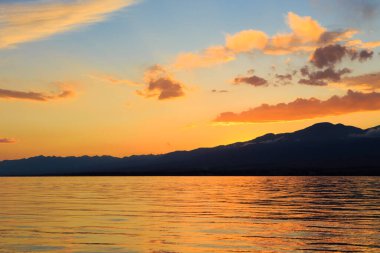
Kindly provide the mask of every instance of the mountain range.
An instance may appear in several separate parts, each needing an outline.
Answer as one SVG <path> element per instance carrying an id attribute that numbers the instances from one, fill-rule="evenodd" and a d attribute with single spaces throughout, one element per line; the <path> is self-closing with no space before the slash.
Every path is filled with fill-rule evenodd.
<path id="1" fill-rule="evenodd" d="M 380 175 L 380 126 L 367 129 L 362 129 L 341 124 L 319 123 L 304 129 L 290 133 L 274 134 L 270 133 L 248 141 L 209 148 L 201 148 L 189 151 L 179 151 L 158 155 L 142 155 L 119 158 L 109 156 L 53 157 L 39 156 L 25 159 L 0 161 L 0 176 L 64 176 L 79 175 L 83 176 L 110 175 Z"/>

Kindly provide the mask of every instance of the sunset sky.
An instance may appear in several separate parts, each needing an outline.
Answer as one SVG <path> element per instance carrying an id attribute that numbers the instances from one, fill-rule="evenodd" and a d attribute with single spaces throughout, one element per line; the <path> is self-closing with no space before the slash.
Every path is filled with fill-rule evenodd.
<path id="1" fill-rule="evenodd" d="M 364 128 L 380 125 L 380 2 L 353 0 L 269 0 L 263 1 L 225 0 L 0 0 L 0 153 L 0 160 L 44 155 L 53 156 L 110 155 L 121 157 L 136 154 L 151 154 L 213 146 L 248 140 L 264 134 L 294 131 L 322 121 L 352 125 Z"/>

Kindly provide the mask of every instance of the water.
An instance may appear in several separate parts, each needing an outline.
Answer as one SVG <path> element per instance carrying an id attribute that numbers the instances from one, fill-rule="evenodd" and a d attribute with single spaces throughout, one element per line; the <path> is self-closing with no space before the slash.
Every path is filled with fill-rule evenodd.
<path id="1" fill-rule="evenodd" d="M 380 178 L 372 177 L 55 177 L 45 178 L 0 178 L 0 252 L 153 252 L 157 253 L 174 252 L 380 252 Z"/>

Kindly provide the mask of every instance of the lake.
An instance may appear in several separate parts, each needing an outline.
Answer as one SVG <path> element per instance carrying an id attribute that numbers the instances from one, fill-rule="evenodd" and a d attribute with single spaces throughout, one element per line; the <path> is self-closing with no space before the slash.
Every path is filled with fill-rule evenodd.
<path id="1" fill-rule="evenodd" d="M 32 178 L 0 178 L 0 252 L 153 252 L 157 253 L 182 252 L 380 252 L 380 177 L 374 177 L 44 177 Z"/>

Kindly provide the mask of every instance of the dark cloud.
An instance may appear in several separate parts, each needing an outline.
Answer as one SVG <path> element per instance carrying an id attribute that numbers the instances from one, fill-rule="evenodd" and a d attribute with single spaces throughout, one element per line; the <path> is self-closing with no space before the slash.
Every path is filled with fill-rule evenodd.
<path id="1" fill-rule="evenodd" d="M 180 83 L 167 78 L 161 78 L 156 80 L 152 80 L 149 84 L 148 89 L 152 91 L 158 90 L 160 93 L 158 97 L 159 100 L 167 99 L 177 97 L 183 96 L 184 94 L 182 87 Z"/>
<path id="2" fill-rule="evenodd" d="M 278 79 L 283 80 L 288 80 L 288 81 L 292 80 L 292 76 L 293 75 L 289 74 L 280 75 L 282 74 L 277 74 L 274 76 Z"/>
<path id="3" fill-rule="evenodd" d="M 334 45 L 330 45 L 323 47 L 317 48 L 314 52 L 311 59 L 311 63 L 317 68 L 332 67 L 336 64 L 342 61 L 345 56 L 348 56 L 350 60 L 355 60 L 364 61 L 373 57 L 373 51 L 365 50 L 361 50 L 359 51 L 337 44 Z"/>
<path id="4" fill-rule="evenodd" d="M 337 82 L 341 81 L 343 75 L 353 72 L 350 69 L 346 68 L 336 70 L 335 65 L 341 62 L 344 57 L 348 57 L 352 61 L 357 60 L 361 62 L 365 61 L 373 57 L 373 51 L 367 50 L 358 50 L 346 47 L 339 44 L 334 44 L 323 47 L 317 48 L 314 52 L 311 58 L 311 62 L 310 66 L 307 65 L 300 69 L 300 73 L 302 77 L 297 83 L 318 86 L 323 86 L 328 85 L 329 82 Z M 330 39 L 337 35 L 333 34 L 329 34 Z"/>
<path id="5" fill-rule="evenodd" d="M 358 52 L 356 51 L 351 53 L 351 59 L 354 60 L 358 59 L 361 62 L 365 61 L 372 58 L 374 53 L 373 51 L 367 50 L 362 50 Z"/>
<path id="6" fill-rule="evenodd" d="M 74 92 L 70 90 L 64 90 L 57 94 L 49 94 L 38 92 L 31 92 L 19 91 L 3 89 L 0 89 L 0 98 L 9 99 L 28 100 L 44 102 L 51 100 L 59 99 L 62 98 L 66 98 L 74 96 Z"/>
<path id="7" fill-rule="evenodd" d="M 251 85 L 256 87 L 259 86 L 267 86 L 268 84 L 267 80 L 265 80 L 265 79 L 255 75 L 251 75 L 253 76 L 241 77 L 236 77 L 233 82 L 235 83 L 233 84 L 239 84 L 243 83 Z"/>
<path id="8" fill-rule="evenodd" d="M 299 98 L 292 102 L 288 103 L 281 103 L 274 105 L 263 104 L 263 105 L 239 113 L 229 112 L 222 112 L 214 121 L 219 122 L 270 122 L 309 119 L 320 117 L 346 114 L 355 112 L 380 110 L 380 93 L 373 92 L 371 93 L 362 93 L 349 90 L 345 96 L 334 96 L 326 100 L 321 100 L 314 98 L 307 99 Z"/>
<path id="9" fill-rule="evenodd" d="M 145 82 L 147 86 L 144 90 L 137 90 L 137 94 L 147 98 L 154 97 L 158 98 L 160 100 L 164 100 L 184 96 L 184 88 L 183 84 L 176 80 L 174 78 L 165 68 L 159 65 L 155 65 L 147 69 L 145 73 Z"/>
<path id="10" fill-rule="evenodd" d="M 275 79 L 276 86 L 278 84 L 283 85 L 287 85 L 291 84 L 291 82 L 293 78 L 293 74 L 275 74 L 276 81 Z"/>
<path id="11" fill-rule="evenodd" d="M 213 93 L 227 93 L 230 91 L 226 90 L 218 90 L 214 89 L 210 91 Z"/>
<path id="12" fill-rule="evenodd" d="M 7 138 L 0 138 L 0 144 L 6 144 L 15 143 L 15 140 Z"/>
<path id="13" fill-rule="evenodd" d="M 337 43 L 337 42 L 346 40 L 350 38 L 355 34 L 357 33 L 357 31 L 353 29 L 344 29 L 346 30 L 330 31 L 326 31 L 321 34 L 318 41 L 318 44 L 323 45 L 328 45 L 333 43 Z"/>
<path id="14" fill-rule="evenodd" d="M 322 80 L 305 79 L 304 79 L 300 79 L 298 82 L 298 83 L 307 85 L 318 86 L 325 86 L 329 84 L 326 81 Z"/>
<path id="15" fill-rule="evenodd" d="M 346 54 L 346 49 L 345 47 L 338 44 L 334 45 L 330 45 L 325 47 L 317 48 L 313 53 L 311 61 L 313 65 L 319 68 L 322 68 L 328 66 L 332 66 L 341 61 L 342 59 Z"/>
<path id="16" fill-rule="evenodd" d="M 320 86 L 324 86 L 328 84 L 328 81 L 336 82 L 340 81 L 342 76 L 345 74 L 351 73 L 351 70 L 347 68 L 344 68 L 340 70 L 336 70 L 332 67 L 323 70 L 311 71 L 309 69 L 306 65 L 305 67 L 301 68 L 300 72 L 302 76 L 306 77 L 307 78 L 300 79 L 298 83 L 302 84 Z"/>

